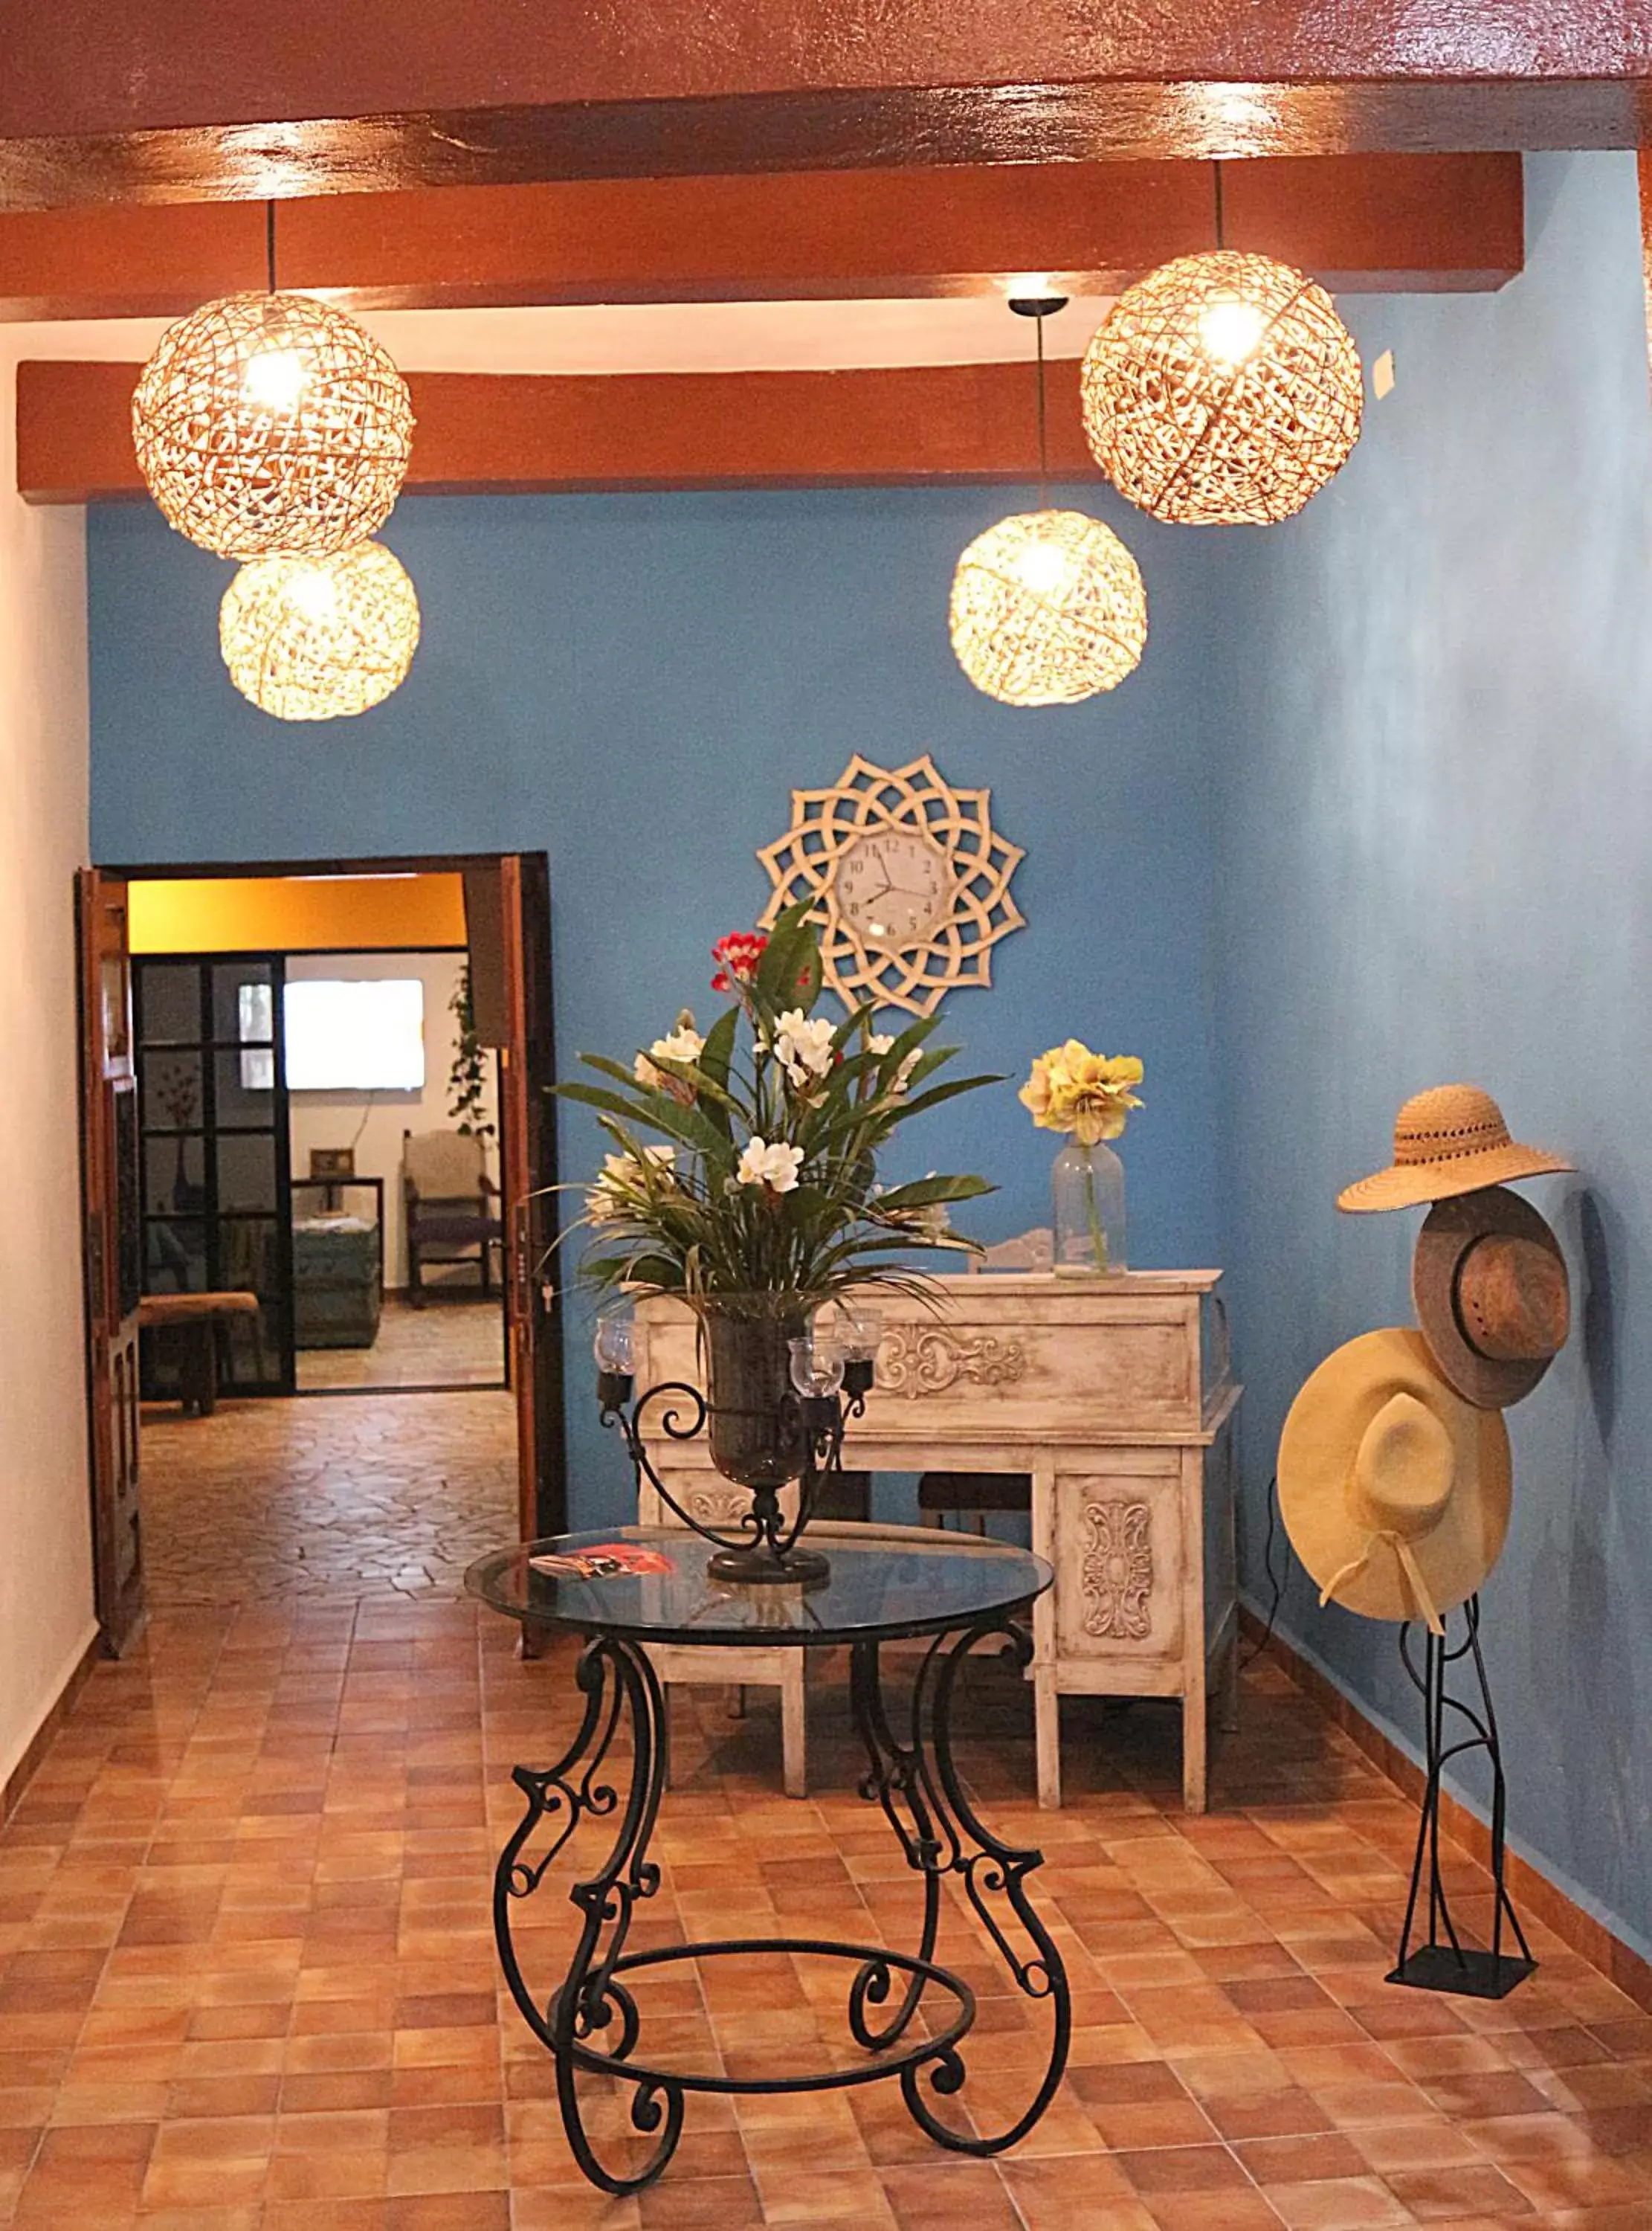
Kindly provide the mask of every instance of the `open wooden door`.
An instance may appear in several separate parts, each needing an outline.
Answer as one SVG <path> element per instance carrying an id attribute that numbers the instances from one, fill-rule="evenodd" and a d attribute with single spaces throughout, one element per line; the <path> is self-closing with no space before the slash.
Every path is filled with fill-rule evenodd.
<path id="1" fill-rule="evenodd" d="M 142 1286 L 139 1143 L 126 883 L 88 869 L 76 877 L 81 976 L 81 1064 L 82 1104 L 82 1177 L 92 1514 L 97 1609 L 107 1647 L 119 1655 L 143 1624 L 144 1593 L 139 1500 L 139 1400 L 138 1311 Z"/>
<path id="2" fill-rule="evenodd" d="M 548 869 L 545 855 L 506 856 L 500 862 L 499 916 L 505 1012 L 500 1056 L 501 1155 L 506 1240 L 508 1335 L 519 1426 L 519 1517 L 523 1540 L 565 1531 L 567 1517 L 560 1308 L 552 1271 L 545 1266 L 545 1249 L 558 1229 L 556 1197 L 545 1192 L 557 1179 L 555 1109 L 547 1090 L 555 1077 Z"/>

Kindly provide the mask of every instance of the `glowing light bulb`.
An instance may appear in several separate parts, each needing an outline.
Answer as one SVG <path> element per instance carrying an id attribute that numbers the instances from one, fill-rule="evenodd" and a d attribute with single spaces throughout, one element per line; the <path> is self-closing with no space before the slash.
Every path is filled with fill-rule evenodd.
<path id="1" fill-rule="evenodd" d="M 288 594 L 294 605 L 308 618 L 318 620 L 332 618 L 338 608 L 338 591 L 331 572 L 325 566 L 316 565 L 295 572 L 288 584 Z"/>
<path id="2" fill-rule="evenodd" d="M 248 358 L 242 376 L 243 391 L 248 401 L 255 406 L 279 412 L 289 412 L 295 409 L 308 381 L 309 371 L 305 353 L 293 348 L 267 348 Z"/>
<path id="3" fill-rule="evenodd" d="M 1265 324 L 1264 314 L 1255 304 L 1234 296 L 1218 296 L 1204 309 L 1199 317 L 1200 338 L 1208 355 L 1232 367 L 1245 362 L 1254 352 L 1263 337 Z"/>
<path id="4" fill-rule="evenodd" d="M 1057 594 L 1067 585 L 1071 575 L 1071 560 L 1067 552 L 1056 544 L 1048 541 L 1030 541 L 1019 555 L 1017 569 L 1023 586 L 1038 594 Z"/>

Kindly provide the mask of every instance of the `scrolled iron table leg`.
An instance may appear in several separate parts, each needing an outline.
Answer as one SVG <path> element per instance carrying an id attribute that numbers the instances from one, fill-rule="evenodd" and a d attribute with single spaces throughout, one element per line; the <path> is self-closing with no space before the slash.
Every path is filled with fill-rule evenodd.
<path id="1" fill-rule="evenodd" d="M 554 2056 L 562 2119 L 575 2159 L 590 2182 L 622 2197 L 650 2183 L 662 2172 L 679 2143 L 684 2112 L 683 2088 L 661 2072 L 626 2069 L 640 2027 L 635 2000 L 618 1976 L 635 1907 L 658 1891 L 661 1871 L 646 1856 L 667 1779 L 667 1717 L 659 1682 L 644 1651 L 621 1639 L 600 1636 L 586 1645 L 575 1677 L 587 1700 L 581 1727 L 565 1756 L 547 1770 L 516 1768 L 513 1777 L 527 1800 L 526 1811 L 502 1851 L 495 1872 L 494 1912 L 497 1947 L 512 1995 L 528 2027 Z M 583 1917 L 578 1947 L 561 1986 L 542 2008 L 525 1981 L 511 1929 L 512 1902 L 532 1895 L 583 1819 L 616 1818 L 616 1836 L 598 1872 L 572 1886 L 570 1898 Z M 658 2139 L 642 2168 L 632 2174 L 610 2170 L 591 2147 L 576 2083 L 581 2067 L 633 2078 L 630 2122 L 638 2132 Z M 601 1778 L 622 1719 L 628 1725 L 631 1745 L 630 1787 L 623 1806 L 615 1783 Z M 524 1856 L 537 1828 L 549 1822 L 551 1840 L 535 1859 Z"/>
<path id="2" fill-rule="evenodd" d="M 1042 2116 L 1065 2071 L 1071 2032 L 1071 1994 L 1060 1952 L 1027 1894 L 1026 1878 L 1042 1864 L 1041 1852 L 1009 1846 L 982 1822 L 958 1776 L 952 1749 L 952 1708 L 960 1669 L 978 1644 L 997 1638 L 1022 1668 L 1031 1659 L 1031 1637 L 1017 1622 L 996 1614 L 932 1642 L 913 1684 L 907 1737 L 896 1736 L 883 1700 L 878 1641 L 869 1639 L 854 1644 L 851 1667 L 851 1707 L 870 1763 L 861 1793 L 880 1803 L 913 1868 L 924 1878 L 924 1907 L 918 1953 L 893 2013 L 880 2023 L 873 2013 L 887 2003 L 895 1987 L 890 1963 L 874 1956 L 862 1966 L 850 1990 L 849 2022 L 857 2041 L 870 2051 L 892 2047 L 909 2027 L 932 1975 L 944 1878 L 956 1874 L 993 1945 L 1023 1995 L 1051 2003 L 1052 2036 L 1046 2072 L 1024 2111 L 1007 2126 L 983 2136 L 964 2133 L 942 2121 L 925 2096 L 924 2086 L 944 2098 L 961 2093 L 968 2079 L 962 2040 L 900 2071 L 902 2097 L 918 2124 L 941 2147 L 977 2156 L 996 2155 L 1023 2138 Z"/>

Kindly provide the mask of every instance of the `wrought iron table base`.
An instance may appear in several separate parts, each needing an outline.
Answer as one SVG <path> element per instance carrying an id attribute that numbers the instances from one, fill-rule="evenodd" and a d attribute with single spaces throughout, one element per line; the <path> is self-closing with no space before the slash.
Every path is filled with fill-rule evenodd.
<path id="1" fill-rule="evenodd" d="M 514 1769 L 527 1808 L 500 1856 L 494 1885 L 494 1929 L 505 1975 L 525 2021 L 554 2057 L 562 2120 L 576 2162 L 592 2184 L 621 2196 L 651 2184 L 667 2168 L 681 2133 L 687 2093 L 807 2093 L 897 2078 L 910 2113 L 934 2142 L 954 2151 L 987 2157 L 1016 2144 L 1042 2116 L 1066 2067 L 1071 2002 L 1061 1957 L 1024 1887 L 1042 1855 L 1005 1845 L 984 1825 L 961 1786 L 952 1752 L 952 1708 L 959 1669 L 977 1644 L 996 1638 L 1025 1665 L 1030 1640 L 1020 1626 L 996 1613 L 932 1640 L 916 1676 L 906 1731 L 897 1735 L 883 1697 L 877 1639 L 851 1644 L 851 1704 L 869 1762 L 861 1794 L 880 1804 L 924 1889 L 920 1944 L 913 1954 L 807 1937 L 720 1939 L 631 1952 L 625 1948 L 636 1908 L 657 1892 L 661 1875 L 647 1852 L 667 1782 L 668 1723 L 661 1689 L 643 1646 L 619 1635 L 599 1634 L 585 1644 L 576 1677 L 586 1703 L 580 1729 L 565 1755 L 549 1769 Z M 744 2079 L 658 2067 L 637 2054 L 643 2023 L 628 1980 L 670 1963 L 744 1955 L 791 1955 L 850 1963 L 845 2001 L 846 2026 L 868 2060 L 795 2075 Z M 945 1877 L 955 1874 L 1020 1991 L 1051 2004 L 1052 2034 L 1048 2066 L 1031 2100 L 1013 2123 L 984 2136 L 949 2125 L 932 2102 L 960 2095 L 968 2079 L 964 2048 L 977 2015 L 969 1984 L 934 1960 Z M 542 2006 L 526 1982 L 512 1931 L 513 1904 L 532 1895 L 583 1819 L 614 1819 L 614 1840 L 598 1872 L 571 1885 L 570 1900 L 583 1917 L 578 1945 L 564 1981 Z M 633 2086 L 629 2121 L 654 2147 L 640 2170 L 614 2170 L 597 2157 L 578 2094 L 580 2072 L 621 2079 Z M 623 1722 L 629 1733 L 632 1772 L 625 1795 L 603 1773 Z M 527 1848 L 543 1826 L 546 1840 L 532 1857 Z"/>

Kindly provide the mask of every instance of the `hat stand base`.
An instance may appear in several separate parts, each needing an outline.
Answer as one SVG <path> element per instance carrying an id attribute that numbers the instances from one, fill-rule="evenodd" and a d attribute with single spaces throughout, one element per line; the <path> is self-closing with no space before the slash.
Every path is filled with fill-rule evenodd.
<path id="1" fill-rule="evenodd" d="M 1398 1644 L 1405 1672 L 1423 1698 L 1426 1730 L 1426 1782 L 1406 1913 L 1396 1965 L 1385 1979 L 1394 1984 L 1481 1999 L 1500 1999 L 1514 1989 L 1536 1967 L 1507 1890 L 1506 1784 L 1498 1733 L 1481 1645 L 1479 1598 L 1471 1595 L 1462 1608 L 1465 1633 L 1458 1643 L 1425 1629 L 1424 1670 L 1419 1674 L 1410 1648 L 1411 1626 L 1402 1626 Z M 1440 1862 L 1440 1814 L 1443 1770 L 1449 1762 L 1478 1750 L 1486 1754 L 1492 1785 L 1490 1872 L 1494 1889 L 1490 1949 L 1463 1945 L 1453 1917 Z M 1451 1673 L 1467 1659 L 1472 1663 L 1478 1700 L 1472 1704 L 1450 1692 Z M 1411 1940 L 1427 1892 L 1427 1939 L 1414 1948 Z M 1504 1950 L 1505 1930 L 1519 1950 Z"/>
<path id="2" fill-rule="evenodd" d="M 1489 2000 L 1503 1999 L 1535 1969 L 1535 1960 L 1469 1949 L 1455 1950 L 1449 1944 L 1422 1946 L 1385 1977 L 1385 1981 L 1415 1988 Z"/>

